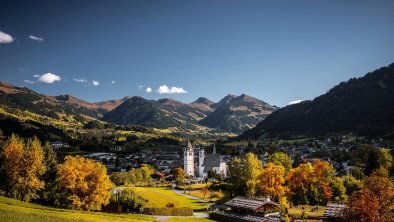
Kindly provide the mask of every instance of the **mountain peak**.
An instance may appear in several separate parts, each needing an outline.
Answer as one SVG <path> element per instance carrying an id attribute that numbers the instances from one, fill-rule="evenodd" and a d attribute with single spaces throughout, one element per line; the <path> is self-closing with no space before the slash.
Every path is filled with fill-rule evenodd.
<path id="1" fill-rule="evenodd" d="M 195 103 L 204 104 L 209 106 L 213 104 L 213 102 L 208 99 L 204 97 L 199 97 L 196 101 L 192 102 Z"/>

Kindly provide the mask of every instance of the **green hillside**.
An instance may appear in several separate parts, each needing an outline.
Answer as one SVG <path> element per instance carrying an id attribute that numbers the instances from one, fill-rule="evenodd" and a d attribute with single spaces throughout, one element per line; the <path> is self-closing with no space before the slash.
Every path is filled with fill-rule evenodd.
<path id="1" fill-rule="evenodd" d="M 87 222 L 96 221 L 122 221 L 126 222 L 149 221 L 154 221 L 154 217 L 149 216 L 137 215 L 128 215 L 124 214 L 120 215 L 100 213 L 77 211 L 68 210 L 52 208 L 42 206 L 23 202 L 16 200 L 0 196 L 0 221 L 5 222 L 17 222 L 21 221 L 28 222 L 40 222 L 53 221 L 62 222 L 89 221 Z"/>

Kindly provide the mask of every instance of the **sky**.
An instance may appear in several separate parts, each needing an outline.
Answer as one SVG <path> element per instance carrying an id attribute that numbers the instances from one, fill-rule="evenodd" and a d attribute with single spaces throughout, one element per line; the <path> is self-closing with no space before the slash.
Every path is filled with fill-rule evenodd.
<path id="1" fill-rule="evenodd" d="M 0 0 L 0 80 L 19 86 L 26 86 L 38 92 L 50 95 L 70 94 L 87 101 L 94 102 L 131 96 L 142 96 L 149 99 L 171 98 L 190 103 L 202 96 L 216 102 L 228 94 L 247 94 L 277 106 L 284 106 L 294 101 L 311 99 L 324 93 L 336 84 L 354 77 L 360 77 L 371 71 L 394 62 L 394 1 L 361 1 L 283 1 L 265 0 L 209 1 L 205 0 L 195 1 L 174 0 L 160 1 L 140 0 L 96 1 L 26 1 Z"/>

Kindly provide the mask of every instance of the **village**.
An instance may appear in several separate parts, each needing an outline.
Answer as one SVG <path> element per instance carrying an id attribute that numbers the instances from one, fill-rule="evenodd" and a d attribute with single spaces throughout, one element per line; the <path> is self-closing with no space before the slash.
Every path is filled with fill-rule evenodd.
<path id="1" fill-rule="evenodd" d="M 236 157 L 244 158 L 246 151 L 257 147 L 251 147 L 250 142 L 246 145 L 236 145 L 236 155 L 227 154 L 221 155 L 214 144 L 208 147 L 195 144 L 188 140 L 183 147 L 178 150 L 163 152 L 153 152 L 148 148 L 135 153 L 125 154 L 122 146 L 113 146 L 109 152 L 96 152 L 83 155 L 87 158 L 93 159 L 105 165 L 109 174 L 117 172 L 127 172 L 134 168 L 138 168 L 145 164 L 153 166 L 155 171 L 151 176 L 151 181 L 155 186 L 164 182 L 186 194 L 191 192 L 196 193 L 195 187 L 202 187 L 206 183 L 219 184 L 224 184 L 231 181 L 229 166 Z M 282 142 L 274 149 L 270 148 L 260 150 L 261 155 L 256 155 L 264 167 L 267 163 L 266 158 L 274 152 L 286 153 L 291 159 L 292 166 L 302 163 L 314 163 L 318 160 L 326 161 L 334 167 L 337 176 L 351 174 L 365 171 L 366 164 L 361 164 L 356 161 L 338 157 L 332 153 L 335 153 L 345 156 L 355 147 L 363 145 L 367 142 L 376 149 L 383 146 L 383 140 L 377 141 L 373 140 L 369 141 L 350 139 L 345 136 L 340 136 L 325 138 L 321 140 L 315 139 L 291 144 Z M 254 198 L 242 196 L 236 196 L 224 202 L 212 202 L 209 207 L 210 217 L 220 221 L 265 221 L 279 222 L 283 220 L 280 203 L 267 197 L 258 197 Z M 342 210 L 346 207 L 342 201 L 330 201 L 324 206 L 324 210 L 319 215 L 310 217 L 317 220 L 328 221 L 334 221 L 342 218 Z M 181 167 L 186 175 L 181 185 L 175 177 L 174 171 Z M 317 206 L 312 208 L 301 206 L 290 206 L 306 215 L 305 211 L 312 212 L 319 210 Z M 69 145 L 61 142 L 56 142 L 51 144 L 55 150 L 69 150 Z M 265 141 L 260 144 L 266 144 L 268 148 L 272 141 Z"/>

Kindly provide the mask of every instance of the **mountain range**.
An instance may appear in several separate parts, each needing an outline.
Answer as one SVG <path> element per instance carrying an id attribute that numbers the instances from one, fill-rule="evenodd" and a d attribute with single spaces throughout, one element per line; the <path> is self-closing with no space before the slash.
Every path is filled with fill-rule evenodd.
<path id="1" fill-rule="evenodd" d="M 0 104 L 54 118 L 61 118 L 61 113 L 65 113 L 84 122 L 95 119 L 117 124 L 133 124 L 164 129 L 174 127 L 181 129 L 194 129 L 204 127 L 226 132 L 239 133 L 254 126 L 272 112 L 278 108 L 255 98 L 244 94 L 239 96 L 229 95 L 225 97 L 216 104 L 208 99 L 202 97 L 191 103 L 185 103 L 172 99 L 149 100 L 137 96 L 131 97 L 127 97 L 117 100 L 112 100 L 95 103 L 91 103 L 77 98 L 71 95 L 50 96 L 38 93 L 26 87 L 18 87 L 6 82 L 0 82 Z"/>
<path id="2" fill-rule="evenodd" d="M 104 121 L 120 124 L 134 124 L 161 128 L 176 127 L 193 128 L 201 125 L 228 132 L 239 133 L 254 126 L 277 108 L 250 96 L 244 94 L 239 96 L 229 95 L 225 97 L 217 103 L 211 101 L 202 97 L 191 103 L 183 103 L 172 99 L 148 100 L 141 97 L 132 97 L 114 109 L 103 116 Z"/>
<path id="3" fill-rule="evenodd" d="M 352 78 L 346 82 L 342 82 L 328 91 L 327 93 L 317 97 L 311 101 L 305 101 L 298 104 L 290 105 L 280 109 L 274 112 L 256 126 L 240 135 L 238 139 L 246 139 L 257 138 L 263 136 L 283 136 L 287 137 L 303 135 L 312 136 L 325 135 L 328 133 L 356 133 L 363 136 L 376 137 L 394 138 L 394 63 L 386 67 L 383 67 L 367 74 L 360 78 Z"/>

